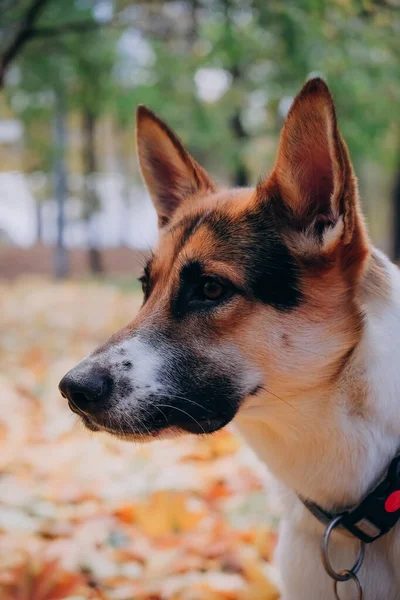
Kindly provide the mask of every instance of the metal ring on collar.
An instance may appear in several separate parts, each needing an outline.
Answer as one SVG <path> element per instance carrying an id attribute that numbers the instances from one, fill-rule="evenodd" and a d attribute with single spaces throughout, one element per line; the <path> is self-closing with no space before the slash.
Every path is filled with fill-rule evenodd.
<path id="1" fill-rule="evenodd" d="M 360 540 L 360 549 L 354 566 L 348 570 L 338 572 L 334 570 L 330 561 L 328 552 L 329 550 L 329 543 L 331 534 L 333 530 L 338 524 L 342 517 L 337 515 L 329 524 L 322 539 L 321 552 L 323 565 L 329 576 L 337 582 L 344 582 L 353 578 L 359 570 L 363 562 L 365 553 L 365 543 Z"/>
<path id="2" fill-rule="evenodd" d="M 350 578 L 354 582 L 357 588 L 357 600 L 362 600 L 363 596 L 363 593 L 362 588 L 357 576 L 354 572 L 346 570 L 344 570 L 339 572 L 340 575 L 348 577 L 347 582 Z M 335 599 L 340 600 L 340 598 L 338 592 L 338 585 L 340 582 L 339 580 L 335 580 L 334 583 L 334 589 Z"/>

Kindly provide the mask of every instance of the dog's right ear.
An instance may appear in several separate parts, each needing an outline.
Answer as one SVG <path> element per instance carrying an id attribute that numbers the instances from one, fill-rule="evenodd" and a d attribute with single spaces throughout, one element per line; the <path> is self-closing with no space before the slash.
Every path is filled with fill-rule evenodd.
<path id="1" fill-rule="evenodd" d="M 141 105 L 137 110 L 137 144 L 139 160 L 142 175 L 156 209 L 160 228 L 166 225 L 179 205 L 186 199 L 197 194 L 203 194 L 214 190 L 214 184 L 206 172 L 190 155 L 185 149 L 179 139 L 167 125 L 145 106 Z"/>

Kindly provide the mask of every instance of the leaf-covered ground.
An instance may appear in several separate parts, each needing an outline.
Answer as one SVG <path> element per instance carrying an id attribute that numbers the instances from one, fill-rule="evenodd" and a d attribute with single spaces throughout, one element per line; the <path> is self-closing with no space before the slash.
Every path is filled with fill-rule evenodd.
<path id="1" fill-rule="evenodd" d="M 268 479 L 250 451 L 228 429 L 204 438 L 189 437 L 139 446 L 118 441 L 102 434 L 90 434 L 80 426 L 57 391 L 58 381 L 64 373 L 110 334 L 133 318 L 139 306 L 140 297 L 116 287 L 91 283 L 53 283 L 39 278 L 0 283 L 0 600 L 72 600 L 95 599 L 125 600 L 272 600 L 279 597 L 275 583 L 276 573 L 271 561 L 276 539 L 276 512 L 263 486 L 268 489 Z"/>

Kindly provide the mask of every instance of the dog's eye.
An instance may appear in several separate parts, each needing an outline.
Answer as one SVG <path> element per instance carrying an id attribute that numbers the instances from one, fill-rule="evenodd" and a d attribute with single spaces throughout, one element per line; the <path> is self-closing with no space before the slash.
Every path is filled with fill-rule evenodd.
<path id="1" fill-rule="evenodd" d="M 141 283 L 142 289 L 143 294 L 146 295 L 148 286 L 148 280 L 146 276 L 147 275 L 143 275 L 137 279 Z"/>
<path id="2" fill-rule="evenodd" d="M 223 296 L 224 292 L 224 288 L 222 284 L 216 281 L 206 281 L 203 286 L 202 291 L 205 298 L 209 300 L 217 300 Z"/>
<path id="3" fill-rule="evenodd" d="M 178 310 L 180 314 L 184 313 L 186 309 L 190 312 L 197 311 L 211 310 L 228 301 L 237 291 L 234 285 L 227 280 L 222 280 L 214 276 L 199 276 L 196 281 L 188 282 L 183 287 L 177 300 Z"/>
<path id="4" fill-rule="evenodd" d="M 201 309 L 205 304 L 212 305 L 216 304 L 230 296 L 233 292 L 232 286 L 217 279 L 209 277 L 201 278 L 196 287 L 192 291 L 190 301 L 189 301 L 192 306 L 198 304 Z"/>

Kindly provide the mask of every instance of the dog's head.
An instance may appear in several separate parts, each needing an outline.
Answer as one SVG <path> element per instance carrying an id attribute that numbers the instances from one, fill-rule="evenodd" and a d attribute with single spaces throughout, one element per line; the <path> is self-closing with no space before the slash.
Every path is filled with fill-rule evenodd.
<path id="1" fill-rule="evenodd" d="M 173 432 L 210 433 L 222 427 L 257 399 L 273 410 L 282 400 L 309 390 L 328 388 L 357 343 L 362 319 L 355 291 L 370 249 L 359 210 L 357 184 L 346 147 L 338 130 L 332 98 L 323 80 L 309 80 L 294 102 L 282 130 L 276 167 L 255 189 L 220 189 L 200 165 L 188 154 L 175 134 L 149 110 L 140 106 L 137 115 L 138 150 L 142 173 L 159 217 L 160 240 L 141 277 L 144 299 L 140 312 L 133 321 L 75 367 L 61 381 L 60 390 L 91 430 L 103 430 L 131 439 L 151 438 Z"/>

